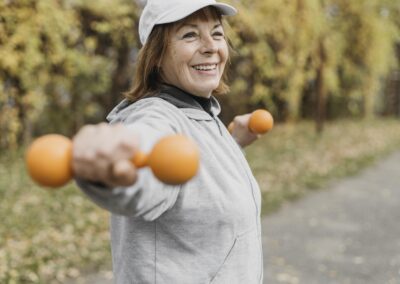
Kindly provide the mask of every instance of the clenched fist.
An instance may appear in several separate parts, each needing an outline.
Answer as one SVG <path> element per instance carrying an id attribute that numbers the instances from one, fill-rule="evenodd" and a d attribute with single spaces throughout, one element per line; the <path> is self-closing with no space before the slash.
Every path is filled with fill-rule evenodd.
<path id="1" fill-rule="evenodd" d="M 128 186 L 136 182 L 137 176 L 136 168 L 130 160 L 137 150 L 138 144 L 138 138 L 133 131 L 121 124 L 110 125 L 105 123 L 95 125 L 89 125 L 85 126 L 77 133 L 73 139 L 73 153 L 72 164 L 74 175 L 87 180 L 97 182 L 101 182 L 109 186 Z"/>
<path id="2" fill-rule="evenodd" d="M 235 117 L 233 121 L 232 127 L 231 134 L 238 144 L 242 147 L 249 145 L 255 141 L 255 140 L 261 136 L 260 134 L 256 134 L 252 132 L 249 128 L 249 123 L 251 115 L 252 114 L 243 114 L 245 115 L 240 115 Z"/>

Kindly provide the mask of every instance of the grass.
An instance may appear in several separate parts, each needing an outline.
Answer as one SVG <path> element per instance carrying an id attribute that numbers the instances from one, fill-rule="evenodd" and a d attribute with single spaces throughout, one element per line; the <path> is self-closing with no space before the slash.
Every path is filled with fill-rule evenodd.
<path id="1" fill-rule="evenodd" d="M 314 124 L 310 122 L 275 127 L 272 132 L 255 143 L 246 150 L 247 157 L 260 185 L 263 196 L 263 212 L 267 213 L 277 209 L 284 202 L 298 198 L 310 191 L 326 186 L 328 182 L 336 178 L 352 175 L 369 165 L 374 161 L 396 149 L 400 149 L 400 120 L 395 120 L 343 121 L 327 124 L 325 130 L 321 135 L 317 135 L 314 130 Z"/>
<path id="2" fill-rule="evenodd" d="M 108 224 L 108 213 L 99 209 L 85 198 L 72 184 L 63 188 L 56 192 L 49 193 L 33 184 L 27 177 L 22 158 L 18 153 L 1 159 L 0 170 L 0 215 L 2 219 L 0 225 L 0 283 L 60 283 L 67 277 L 75 277 L 79 275 L 81 268 L 87 268 L 98 269 L 110 263 Z"/>
<path id="3" fill-rule="evenodd" d="M 0 158 L 0 215 L 2 219 L 0 225 L 0 283 L 60 283 L 67 277 L 77 277 L 84 270 L 97 270 L 110 265 L 108 222 L 108 213 L 98 208 L 86 199 L 72 184 L 56 192 L 50 193 L 34 185 L 27 177 L 21 153 L 9 153 Z M 315 134 L 312 122 L 304 122 L 299 124 L 276 126 L 273 131 L 256 142 L 245 151 L 252 168 L 260 184 L 263 195 L 264 214 L 278 208 L 282 203 L 302 196 L 311 190 L 322 188 L 332 179 L 354 174 L 377 159 L 400 147 L 400 124 L 398 120 L 379 120 L 375 121 L 342 121 L 327 125 L 324 133 L 320 136 Z"/>

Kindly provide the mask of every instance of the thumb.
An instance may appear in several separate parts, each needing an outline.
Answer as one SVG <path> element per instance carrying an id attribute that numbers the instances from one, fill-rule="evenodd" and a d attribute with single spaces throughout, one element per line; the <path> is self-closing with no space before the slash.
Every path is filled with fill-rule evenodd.
<path id="1" fill-rule="evenodd" d="M 112 174 L 114 183 L 115 183 L 121 186 L 128 186 L 134 184 L 137 180 L 137 176 L 136 167 L 128 160 L 119 160 L 121 161 L 116 161 L 113 165 Z"/>

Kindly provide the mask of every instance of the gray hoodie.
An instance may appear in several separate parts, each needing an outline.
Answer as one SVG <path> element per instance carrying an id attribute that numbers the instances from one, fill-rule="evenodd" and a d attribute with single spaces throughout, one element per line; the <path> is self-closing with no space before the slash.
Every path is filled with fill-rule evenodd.
<path id="1" fill-rule="evenodd" d="M 200 168 L 198 174 L 191 180 L 183 185 L 173 186 L 163 184 L 154 177 L 149 169 L 139 169 L 137 182 L 133 186 L 125 187 L 107 188 L 97 184 L 77 180 L 80 187 L 95 203 L 111 212 L 111 241 L 114 277 L 116 284 L 139 283 L 164 283 L 179 284 L 214 283 L 245 284 L 262 283 L 262 255 L 260 221 L 260 191 L 241 149 L 218 118 L 220 107 L 216 99 L 212 97 L 207 106 L 201 104 L 190 95 L 174 87 L 166 87 L 156 96 L 142 99 L 132 104 L 127 101 L 122 102 L 107 116 L 110 123 L 122 123 L 138 132 L 140 139 L 140 149 L 149 152 L 155 143 L 163 136 L 178 133 L 186 135 L 195 141 L 200 149 Z"/>

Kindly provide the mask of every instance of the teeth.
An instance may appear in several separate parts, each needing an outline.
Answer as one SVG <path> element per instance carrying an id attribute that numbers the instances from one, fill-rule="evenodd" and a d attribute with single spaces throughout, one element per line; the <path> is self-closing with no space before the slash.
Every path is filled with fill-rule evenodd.
<path id="1" fill-rule="evenodd" d="M 192 67 L 196 70 L 203 71 L 208 71 L 216 69 L 217 65 L 218 64 L 214 64 L 210 65 L 200 65 L 194 66 Z"/>

